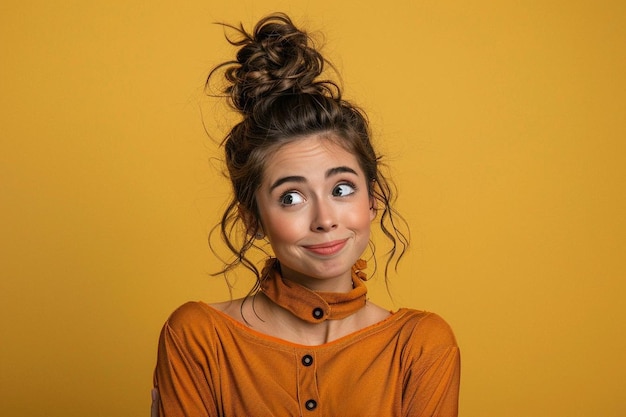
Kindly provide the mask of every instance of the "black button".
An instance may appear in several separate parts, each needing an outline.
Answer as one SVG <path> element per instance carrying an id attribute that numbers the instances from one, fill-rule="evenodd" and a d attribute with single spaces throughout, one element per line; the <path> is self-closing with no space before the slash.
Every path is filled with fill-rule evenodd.
<path id="1" fill-rule="evenodd" d="M 313 362 L 313 357 L 310 355 L 306 355 L 302 357 L 302 364 L 305 366 L 311 366 Z"/>
<path id="2" fill-rule="evenodd" d="M 315 400 L 311 399 L 307 401 L 306 401 L 305 405 L 306 409 L 310 411 L 314 410 L 317 406 L 317 402 Z"/>
<path id="3" fill-rule="evenodd" d="M 312 312 L 313 317 L 316 319 L 320 319 L 324 316 L 324 312 L 323 309 L 318 307 L 319 308 L 315 308 Z"/>

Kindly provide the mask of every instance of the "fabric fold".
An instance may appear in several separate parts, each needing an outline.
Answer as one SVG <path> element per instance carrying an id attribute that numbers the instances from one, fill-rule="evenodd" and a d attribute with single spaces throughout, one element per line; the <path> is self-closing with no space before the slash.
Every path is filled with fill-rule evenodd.
<path id="1" fill-rule="evenodd" d="M 365 260 L 359 259 L 352 268 L 352 277 L 353 289 L 347 293 L 325 292 L 319 292 L 313 291 L 297 283 L 283 278 L 280 269 L 280 264 L 276 258 L 270 258 L 266 263 L 262 272 L 261 291 L 274 302 L 301 319 L 310 323 L 320 323 L 326 320 L 342 319 L 353 314 L 365 306 L 366 302 L 367 287 L 364 283 L 367 275 L 361 270 L 366 268 L 367 264 Z"/>

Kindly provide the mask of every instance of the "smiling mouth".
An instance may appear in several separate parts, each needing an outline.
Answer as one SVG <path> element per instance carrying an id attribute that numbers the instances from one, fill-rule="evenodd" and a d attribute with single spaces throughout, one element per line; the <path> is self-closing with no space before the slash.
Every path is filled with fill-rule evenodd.
<path id="1" fill-rule="evenodd" d="M 321 244 L 304 246 L 307 250 L 314 253 L 318 255 L 323 255 L 325 256 L 332 255 L 340 251 L 345 245 L 348 239 L 344 239 L 342 240 L 334 241 Z"/>

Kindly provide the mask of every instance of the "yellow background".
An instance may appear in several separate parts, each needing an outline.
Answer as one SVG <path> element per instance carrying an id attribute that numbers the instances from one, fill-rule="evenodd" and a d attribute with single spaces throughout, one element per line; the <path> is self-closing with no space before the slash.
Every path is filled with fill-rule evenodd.
<path id="1" fill-rule="evenodd" d="M 209 158 L 216 156 L 215 144 L 205 136 L 202 120 L 218 138 L 230 119 L 221 106 L 201 95 L 205 75 L 213 65 L 233 56 L 214 21 L 251 24 L 270 11 L 283 10 L 307 28 L 325 33 L 326 53 L 343 73 L 347 95 L 368 110 L 378 143 L 390 161 L 400 192 L 399 206 L 412 226 L 413 247 L 391 284 L 394 300 L 389 299 L 379 278 L 371 284 L 373 300 L 391 308 L 406 306 L 437 311 L 452 324 L 463 352 L 461 415 L 466 417 L 537 416 L 626 416 L 626 255 L 626 9 L 622 1 L 350 1 L 208 1 L 159 2 L 121 1 L 5 1 L 0 8 L 0 408 L 1 416 L 147 416 L 158 332 L 169 312 L 188 299 L 216 301 L 228 296 L 224 281 L 207 275 L 216 268 L 206 244 L 207 233 L 218 217 L 229 189 Z M 237 291 L 245 292 L 250 282 L 242 277 Z"/>

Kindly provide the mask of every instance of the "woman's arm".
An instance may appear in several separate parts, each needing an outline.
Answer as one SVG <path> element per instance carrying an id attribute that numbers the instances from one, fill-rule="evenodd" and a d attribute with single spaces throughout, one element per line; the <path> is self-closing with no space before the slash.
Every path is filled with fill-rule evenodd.
<path id="1" fill-rule="evenodd" d="M 150 417 L 159 417 L 159 404 L 158 406 L 159 397 L 158 390 L 154 387 L 151 391 L 152 400 L 151 405 L 151 410 Z"/>
<path id="2" fill-rule="evenodd" d="M 206 320 L 199 314 L 199 310 L 190 303 L 178 309 L 169 319 L 164 326 L 159 339 L 157 362 L 154 374 L 154 387 L 158 394 L 154 402 L 153 408 L 157 408 L 159 417 L 214 417 L 218 415 L 217 410 L 215 389 L 210 373 L 214 367 L 209 364 L 212 351 L 205 336 L 207 331 Z"/>
<path id="3" fill-rule="evenodd" d="M 408 368 L 406 374 L 403 396 L 403 417 L 456 417 L 458 413 L 458 402 L 460 379 L 460 352 L 452 331 L 445 321 L 435 314 L 430 314 L 418 324 L 414 330 L 412 339 L 416 341 L 409 349 L 407 357 Z"/>

